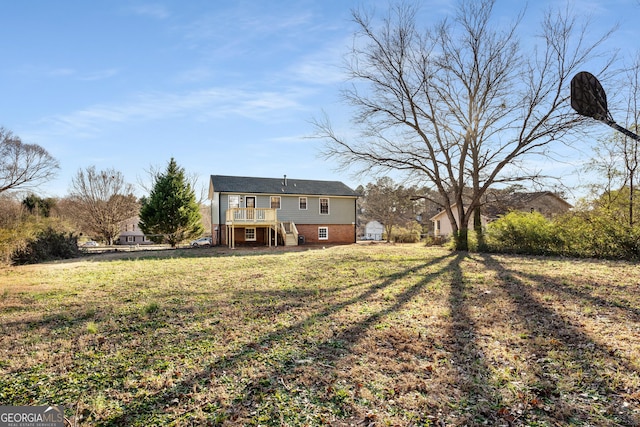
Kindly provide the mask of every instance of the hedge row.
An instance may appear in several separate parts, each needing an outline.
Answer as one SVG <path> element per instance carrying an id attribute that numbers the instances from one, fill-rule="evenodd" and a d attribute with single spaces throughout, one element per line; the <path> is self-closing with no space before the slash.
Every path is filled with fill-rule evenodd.
<path id="1" fill-rule="evenodd" d="M 486 233 L 486 242 L 489 251 L 513 253 L 555 255 L 615 259 L 640 260 L 640 225 L 631 226 L 621 220 L 616 215 L 605 210 L 588 211 L 567 213 L 550 221 L 539 213 L 512 212 L 489 224 Z"/>

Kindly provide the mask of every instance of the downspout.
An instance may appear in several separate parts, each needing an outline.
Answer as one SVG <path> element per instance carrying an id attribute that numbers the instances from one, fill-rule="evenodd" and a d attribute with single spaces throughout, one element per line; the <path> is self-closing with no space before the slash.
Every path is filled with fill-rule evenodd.
<path id="1" fill-rule="evenodd" d="M 358 228 L 357 219 L 357 197 L 358 199 L 357 195 L 354 199 L 354 243 L 357 243 L 357 226 Z"/>
<path id="2" fill-rule="evenodd" d="M 218 210 L 219 208 L 218 219 L 219 222 L 218 227 L 218 244 L 222 244 L 221 238 L 222 232 L 222 223 L 221 225 L 222 219 L 222 215 L 221 217 L 222 212 L 222 208 L 220 198 L 221 198 L 221 194 L 219 191 L 218 196 Z M 225 227 L 226 225 L 226 218 L 225 220 Z"/>
<path id="3" fill-rule="evenodd" d="M 212 245 L 217 245 L 217 238 L 218 237 L 214 238 L 214 228 L 213 205 L 213 195 L 210 200 L 210 228 L 212 243 Z"/>

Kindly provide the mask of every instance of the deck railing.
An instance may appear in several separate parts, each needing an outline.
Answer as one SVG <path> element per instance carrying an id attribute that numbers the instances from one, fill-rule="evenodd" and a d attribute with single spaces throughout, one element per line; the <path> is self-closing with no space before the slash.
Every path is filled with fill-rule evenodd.
<path id="1" fill-rule="evenodd" d="M 277 209 L 269 208 L 231 208 L 226 211 L 226 223 L 229 224 L 246 223 L 244 224 L 263 223 L 267 224 L 277 222 Z"/>

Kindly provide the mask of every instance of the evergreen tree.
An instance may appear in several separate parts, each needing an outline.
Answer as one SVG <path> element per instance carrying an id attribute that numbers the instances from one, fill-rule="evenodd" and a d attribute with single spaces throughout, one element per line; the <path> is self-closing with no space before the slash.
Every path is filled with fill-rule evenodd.
<path id="1" fill-rule="evenodd" d="M 194 191 L 185 176 L 184 169 L 179 167 L 172 157 L 164 173 L 158 173 L 155 177 L 155 181 L 149 197 L 143 199 L 140 215 L 139 228 L 156 243 L 168 242 L 172 247 L 185 240 L 201 235 L 204 230 L 201 219 L 201 215 Z"/>
<path id="2" fill-rule="evenodd" d="M 52 208 L 56 205 L 56 200 L 52 198 L 41 198 L 33 194 L 29 194 L 28 196 L 23 199 L 22 204 L 28 211 L 30 214 L 37 215 L 41 215 L 44 217 L 49 217 L 51 213 Z"/>

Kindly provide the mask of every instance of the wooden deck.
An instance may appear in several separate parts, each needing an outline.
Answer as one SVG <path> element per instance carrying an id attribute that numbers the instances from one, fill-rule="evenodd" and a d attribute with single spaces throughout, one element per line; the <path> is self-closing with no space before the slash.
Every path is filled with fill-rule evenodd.
<path id="1" fill-rule="evenodd" d="M 268 229 L 266 238 L 268 246 L 271 246 L 272 231 L 275 236 L 276 247 L 278 240 L 277 235 L 282 236 L 285 246 L 292 246 L 298 245 L 298 232 L 294 223 L 290 221 L 282 222 L 278 222 L 277 209 L 267 208 L 231 208 L 226 211 L 227 242 L 230 248 L 235 248 L 235 229 L 251 227 Z"/>
<path id="2" fill-rule="evenodd" d="M 268 229 L 267 245 L 271 247 L 271 232 L 278 234 L 278 226 L 277 209 L 269 208 L 231 208 L 226 211 L 226 217 L 227 237 L 229 248 L 235 248 L 235 228 L 242 228 L 251 227 Z M 275 240 L 277 245 L 277 236 Z"/>
<path id="3" fill-rule="evenodd" d="M 267 208 L 231 208 L 226 211 L 226 225 L 231 226 L 262 226 L 277 225 L 278 221 L 277 214 L 277 209 Z"/>

